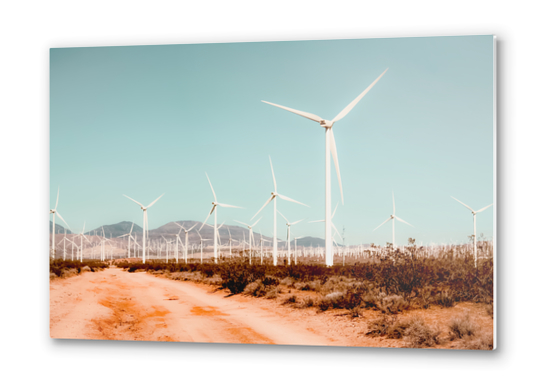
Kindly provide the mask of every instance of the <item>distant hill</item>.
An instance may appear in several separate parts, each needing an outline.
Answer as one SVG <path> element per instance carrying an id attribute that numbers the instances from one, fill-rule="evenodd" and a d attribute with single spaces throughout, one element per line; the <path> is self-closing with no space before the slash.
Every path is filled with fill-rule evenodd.
<path id="1" fill-rule="evenodd" d="M 132 222 L 127 221 L 123 221 L 115 224 L 103 225 L 103 232 L 105 232 L 105 237 L 109 238 L 112 237 L 117 237 L 129 233 L 132 226 Z M 96 230 L 96 236 L 102 236 L 102 226 L 99 227 L 84 234 L 89 235 L 94 235 Z M 132 232 L 133 234 L 137 233 L 141 233 L 143 232 L 142 228 L 136 224 L 134 224 Z"/>
<path id="2" fill-rule="evenodd" d="M 173 240 L 180 230 L 181 240 L 183 243 L 185 240 L 185 234 L 176 223 L 177 223 L 187 229 L 194 227 L 189 233 L 189 243 L 200 243 L 200 234 L 203 239 L 212 240 L 214 235 L 214 226 L 206 225 L 200 230 L 202 222 L 198 221 L 177 221 L 168 223 L 158 228 L 149 231 L 149 239 L 162 239 L 162 236 L 169 240 Z M 237 245 L 239 241 L 249 241 L 249 229 L 238 226 L 232 226 L 224 225 L 218 230 L 220 243 L 224 245 L 229 243 L 230 233 L 232 240 L 235 240 L 234 245 Z M 259 246 L 260 242 L 260 233 L 253 233 L 256 246 Z M 266 236 L 262 236 L 264 240 L 272 240 L 272 238 Z M 213 244 L 208 242 L 205 244 Z"/>
<path id="3" fill-rule="evenodd" d="M 185 234 L 178 225 L 180 225 L 187 229 L 193 228 L 189 233 L 188 240 L 190 244 L 200 244 L 200 238 L 211 240 L 204 243 L 207 245 L 212 245 L 214 230 L 213 226 L 207 224 L 200 230 L 202 222 L 189 220 L 170 222 L 157 228 L 148 231 L 150 242 L 163 241 L 162 236 L 168 240 L 176 240 L 176 235 L 180 233 L 180 239 L 184 244 L 185 238 Z M 249 242 L 249 230 L 245 227 L 234 225 L 223 225 L 219 231 L 219 240 L 222 245 L 227 245 L 231 236 L 234 247 L 243 241 Z M 127 221 L 123 221 L 116 224 L 104 225 L 103 229 L 107 238 L 120 236 L 130 232 L 132 222 Z M 297 240 L 297 247 L 325 247 L 325 239 L 314 237 L 304 237 Z M 139 242 L 142 236 L 142 228 L 135 223 L 132 232 Z M 87 235 L 94 235 L 95 230 L 97 236 L 102 236 L 102 226 L 85 233 Z M 260 247 L 260 234 L 254 231 L 254 247 Z M 263 235 L 264 245 L 268 247 L 272 245 L 272 237 Z M 279 249 L 287 246 L 283 240 L 278 243 Z M 293 239 L 290 246 L 294 246 Z"/>
<path id="4" fill-rule="evenodd" d="M 297 240 L 297 246 L 300 247 L 325 247 L 325 239 L 307 236 L 308 237 L 304 237 Z M 294 246 L 294 240 L 291 241 L 291 246 Z M 342 243 L 337 245 L 342 246 Z"/>
<path id="5" fill-rule="evenodd" d="M 59 233 L 64 234 L 65 228 L 62 226 L 56 223 L 55 224 L 55 233 Z M 50 234 L 53 233 L 53 225 L 52 221 L 50 221 L 49 232 Z M 66 233 L 68 234 L 72 234 L 72 232 L 68 229 L 66 229 Z"/>

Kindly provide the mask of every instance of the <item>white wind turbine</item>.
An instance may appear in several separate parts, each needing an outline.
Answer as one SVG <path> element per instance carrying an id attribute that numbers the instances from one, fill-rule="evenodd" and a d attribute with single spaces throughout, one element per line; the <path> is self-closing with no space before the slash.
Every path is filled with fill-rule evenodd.
<path id="1" fill-rule="evenodd" d="M 203 239 L 201 236 L 200 232 L 196 229 L 196 231 L 198 234 L 200 238 L 200 263 L 204 262 L 203 261 L 203 242 L 205 241 L 209 241 L 212 239 Z"/>
<path id="2" fill-rule="evenodd" d="M 249 230 L 249 262 L 251 265 L 252 247 L 254 238 L 253 235 L 253 229 L 256 225 L 261 219 L 262 218 L 261 216 L 258 220 L 251 225 L 235 220 L 234 221 L 241 224 L 246 226 Z"/>
<path id="3" fill-rule="evenodd" d="M 308 205 L 307 205 L 280 194 L 278 194 L 277 189 L 277 185 L 272 164 L 271 157 L 270 162 L 273 180 L 274 186 L 274 192 L 271 192 L 271 196 L 260 209 L 251 219 L 251 220 L 258 215 L 261 210 L 273 200 L 274 202 L 274 224 L 273 247 L 273 261 L 275 267 L 278 263 L 277 248 L 277 203 L 276 196 L 284 200 L 292 202 L 309 207 Z"/>
<path id="4" fill-rule="evenodd" d="M 58 187 L 56 203 L 54 209 L 50 209 L 50 214 L 53 214 L 52 227 L 52 257 L 54 260 L 55 256 L 55 236 L 56 228 L 55 219 L 56 215 L 65 223 L 68 228 L 69 228 L 69 226 L 57 210 L 57 208 L 59 200 L 59 189 Z"/>
<path id="5" fill-rule="evenodd" d="M 81 256 L 80 261 L 83 262 L 83 253 L 84 249 L 83 242 L 83 238 L 88 242 L 90 243 L 90 241 L 84 234 L 85 222 L 82 230 L 80 234 L 76 235 L 74 238 L 78 236 L 80 237 L 80 246 Z"/>
<path id="6" fill-rule="evenodd" d="M 185 243 L 183 249 L 184 247 L 184 259 L 185 263 L 187 263 L 188 245 L 188 233 L 193 229 L 196 227 L 197 223 L 187 230 L 183 226 L 176 222 L 175 223 L 182 229 L 180 230 L 184 230 L 185 234 Z"/>
<path id="7" fill-rule="evenodd" d="M 173 241 L 172 240 L 168 241 L 162 234 L 162 237 L 166 243 L 166 263 L 168 263 L 169 259 L 169 243 L 170 245 Z"/>
<path id="8" fill-rule="evenodd" d="M 485 210 L 493 205 L 493 203 L 477 211 L 474 210 L 470 207 L 452 196 L 451 196 L 453 199 L 457 201 L 471 211 L 471 212 L 473 216 L 474 236 L 473 241 L 474 254 L 475 268 L 477 267 L 477 255 L 476 236 L 476 214 L 481 212 Z"/>
<path id="9" fill-rule="evenodd" d="M 287 227 L 287 239 L 288 247 L 287 245 L 288 253 L 288 265 L 290 265 L 290 232 L 291 226 L 296 224 L 304 220 L 304 219 L 299 220 L 295 222 L 291 223 L 288 220 L 280 211 L 277 212 L 285 219 Z M 296 260 L 296 265 L 297 263 L 297 256 L 295 256 Z"/>
<path id="10" fill-rule="evenodd" d="M 395 215 L 395 206 L 394 195 L 392 191 L 393 210 L 393 214 L 381 224 L 374 229 L 373 231 L 374 231 L 390 220 L 392 220 L 392 243 L 394 250 L 395 248 L 395 220 L 397 220 L 408 225 L 412 227 L 414 227 L 414 226 L 400 218 Z"/>
<path id="11" fill-rule="evenodd" d="M 134 223 L 133 222 L 129 233 L 119 236 L 118 237 L 118 238 L 122 238 L 123 237 L 128 236 L 128 253 L 127 257 L 130 258 L 130 253 L 131 241 L 132 237 L 131 235 L 134 225 Z"/>
<path id="12" fill-rule="evenodd" d="M 218 202 L 216 195 L 209 178 L 207 174 L 206 175 L 208 180 L 211 187 L 214 198 L 214 200 L 212 203 L 213 206 L 207 217 L 200 227 L 200 231 L 201 230 L 213 212 L 215 212 L 214 219 L 214 260 L 216 264 L 218 262 L 217 245 L 217 206 L 223 207 L 236 208 L 243 208 L 235 206 Z"/>
<path id="13" fill-rule="evenodd" d="M 262 100 L 263 102 L 286 110 L 316 122 L 326 129 L 325 132 L 325 250 L 326 266 L 333 266 L 333 246 L 331 218 L 331 187 L 330 164 L 330 151 L 333 158 L 337 174 L 341 194 L 341 198 L 344 204 L 342 185 L 340 175 L 336 146 L 332 128 L 335 123 L 345 117 L 379 80 L 386 73 L 387 68 L 381 75 L 331 121 L 326 120 L 314 114 L 301 111 L 279 105 Z"/>
<path id="14" fill-rule="evenodd" d="M 143 234 L 142 247 L 143 251 L 142 258 L 142 262 L 145 263 L 146 255 L 146 237 L 148 230 L 148 224 L 147 209 L 149 208 L 157 202 L 164 194 L 162 194 L 162 195 L 152 202 L 152 203 L 145 207 L 140 203 L 129 197 L 125 195 L 122 195 L 133 201 L 140 206 L 143 211 Z"/>

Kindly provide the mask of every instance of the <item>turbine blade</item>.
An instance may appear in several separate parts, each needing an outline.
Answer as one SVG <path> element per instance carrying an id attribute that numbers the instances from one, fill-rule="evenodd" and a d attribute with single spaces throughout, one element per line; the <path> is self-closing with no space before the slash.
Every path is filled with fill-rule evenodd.
<path id="1" fill-rule="evenodd" d="M 374 231 L 380 227 L 387 222 L 391 220 L 391 216 L 390 218 L 386 219 L 383 223 L 376 227 L 373 231 Z"/>
<path id="2" fill-rule="evenodd" d="M 341 194 L 341 199 L 344 206 L 344 200 L 342 184 L 339 165 L 337 152 L 336 145 L 334 137 L 333 129 L 331 128 L 330 136 L 331 140 L 331 152 L 334 162 L 337 175 Z"/>
<path id="3" fill-rule="evenodd" d="M 336 122 L 340 120 L 346 116 L 355 106 L 369 91 L 380 79 L 386 72 L 389 69 L 387 69 L 375 80 L 355 99 L 336 116 L 333 120 L 333 122 Z"/>
<path id="4" fill-rule="evenodd" d="M 287 223 L 289 223 L 287 218 L 279 211 L 277 209 L 277 211 L 284 219 Z"/>
<path id="5" fill-rule="evenodd" d="M 319 123 L 320 121 L 325 120 L 320 117 L 314 114 L 297 110 L 283 106 L 269 102 L 262 100 L 262 102 L 278 107 L 293 113 L 301 116 Z"/>
<path id="6" fill-rule="evenodd" d="M 414 226 L 400 218 L 396 216 L 394 217 L 399 221 L 404 223 L 410 226 L 414 227 Z"/>
<path id="7" fill-rule="evenodd" d="M 277 186 L 275 177 L 273 168 L 272 164 L 271 157 L 269 156 L 271 168 L 272 174 L 274 185 L 275 190 L 274 188 L 275 194 L 277 191 Z"/>
<path id="8" fill-rule="evenodd" d="M 338 207 L 339 202 L 338 204 L 337 202 L 336 207 L 333 212 L 332 217 L 333 218 L 335 214 Z"/>
<path id="9" fill-rule="evenodd" d="M 222 207 L 226 207 L 233 208 L 245 209 L 242 207 L 240 207 L 227 204 L 219 203 L 216 204 Z"/>
<path id="10" fill-rule="evenodd" d="M 258 222 L 263 218 L 261 216 L 256 222 L 252 224 L 252 227 L 255 227 Z"/>
<path id="11" fill-rule="evenodd" d="M 198 223 L 194 224 L 191 228 L 186 231 L 189 232 L 194 228 L 195 228 L 197 224 Z"/>
<path id="12" fill-rule="evenodd" d="M 215 192 L 208 176 L 207 173 L 205 173 L 211 187 L 215 202 L 216 202 L 217 198 Z"/>
<path id="13" fill-rule="evenodd" d="M 249 225 L 245 223 L 235 220 L 232 220 L 238 223 L 242 224 L 248 227 Z"/>
<path id="14" fill-rule="evenodd" d="M 57 210 L 56 213 L 61 220 L 65 223 L 68 228 L 68 229 L 72 230 L 71 229 L 67 223 L 63 218 Z"/>
<path id="15" fill-rule="evenodd" d="M 132 221 L 131 231 L 130 229 L 130 234 L 131 234 L 135 223 L 133 222 Z"/>
<path id="16" fill-rule="evenodd" d="M 464 203 L 455 198 L 456 197 L 450 196 L 455 200 L 459 202 L 459 203 L 463 205 L 470 210 L 471 210 L 471 212 L 475 213 L 475 211 L 470 207 Z"/>
<path id="17" fill-rule="evenodd" d="M 309 221 L 309 223 L 326 222 L 325 221 L 324 219 L 321 220 Z"/>
<path id="18" fill-rule="evenodd" d="M 475 212 L 478 213 L 479 213 L 485 210 L 493 205 L 493 203 Z"/>
<path id="19" fill-rule="evenodd" d="M 280 197 L 282 199 L 293 202 L 298 204 L 303 205 L 307 207 L 309 207 L 309 206 L 305 204 L 292 199 L 283 195 L 277 194 L 279 198 Z"/>
<path id="20" fill-rule="evenodd" d="M 256 213 L 251 219 L 251 220 L 255 219 L 253 218 L 258 215 L 261 210 L 264 210 L 262 209 L 266 207 L 265 206 L 269 204 L 275 197 L 273 194 L 264 204 Z"/>
<path id="21" fill-rule="evenodd" d="M 141 207 L 144 208 L 144 206 L 140 203 L 126 195 L 123 194 L 123 196 L 124 196 L 133 201 Z"/>
<path id="22" fill-rule="evenodd" d="M 200 231 L 206 223 L 209 218 L 213 212 L 216 206 L 214 204 L 210 212 L 203 223 L 202 224 L 200 228 Z"/>
<path id="23" fill-rule="evenodd" d="M 160 196 L 154 201 L 145 208 L 149 208 L 157 202 L 165 193 Z"/>
<path id="24" fill-rule="evenodd" d="M 58 186 L 57 197 L 55 206 L 55 210 L 56 210 L 58 205 L 59 199 L 59 188 Z"/>
<path id="25" fill-rule="evenodd" d="M 291 226 L 296 224 L 304 220 L 305 219 L 300 219 L 302 220 L 299 220 L 295 222 L 290 224 Z"/>

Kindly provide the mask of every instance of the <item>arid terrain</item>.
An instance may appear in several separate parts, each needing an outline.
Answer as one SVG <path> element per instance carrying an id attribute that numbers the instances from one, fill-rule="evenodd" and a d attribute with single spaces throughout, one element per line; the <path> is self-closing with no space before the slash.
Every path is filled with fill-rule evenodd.
<path id="1" fill-rule="evenodd" d="M 173 280 L 144 272 L 130 273 L 114 266 L 98 272 L 88 272 L 72 277 L 52 280 L 50 286 L 50 336 L 54 338 L 199 342 L 347 346 L 388 347 L 406 347 L 406 342 L 401 339 L 368 336 L 369 323 L 382 315 L 378 311 L 366 310 L 355 318 L 345 309 L 332 309 L 321 313 L 317 308 L 295 308 L 280 301 L 241 295 L 231 295 L 226 291 L 205 284 Z M 399 315 L 400 318 L 419 317 L 436 329 L 441 331 L 440 337 L 446 339 L 450 318 L 464 316 L 468 313 L 471 321 L 486 332 L 493 332 L 493 321 L 481 304 L 459 303 L 451 308 L 432 307 L 422 310 L 411 310 Z M 457 342 L 450 340 L 433 348 L 457 348 Z M 295 291 L 300 297 L 307 296 L 309 292 Z"/>

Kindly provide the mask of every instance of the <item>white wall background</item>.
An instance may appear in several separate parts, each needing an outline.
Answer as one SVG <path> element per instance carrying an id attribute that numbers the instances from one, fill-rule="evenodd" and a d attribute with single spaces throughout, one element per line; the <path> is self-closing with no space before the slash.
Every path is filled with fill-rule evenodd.
<path id="1" fill-rule="evenodd" d="M 3 2 L 0 6 L 0 111 L 2 181 L 0 191 L 2 210 L 1 314 L 0 318 L 2 362 L 0 372 L 3 382 L 138 382 L 189 381 L 313 382 L 364 381 L 420 383 L 425 382 L 536 382 L 539 343 L 541 253 L 537 243 L 540 226 L 540 177 L 542 128 L 539 119 L 541 75 L 540 44 L 540 3 L 532 1 L 503 2 L 463 0 L 447 1 L 282 1 L 255 2 L 238 0 L 222 1 L 50 1 Z M 48 274 L 47 270 L 48 186 L 48 51 L 50 47 L 349 38 L 448 35 L 459 34 L 497 34 L 499 42 L 499 348 L 493 352 L 436 351 L 258 346 L 75 341 L 53 341 L 48 337 Z"/>

